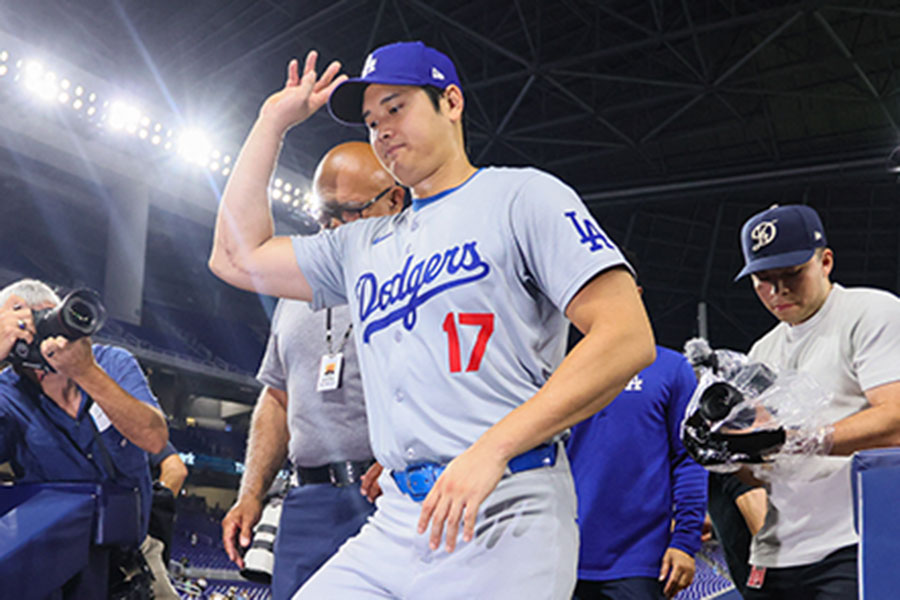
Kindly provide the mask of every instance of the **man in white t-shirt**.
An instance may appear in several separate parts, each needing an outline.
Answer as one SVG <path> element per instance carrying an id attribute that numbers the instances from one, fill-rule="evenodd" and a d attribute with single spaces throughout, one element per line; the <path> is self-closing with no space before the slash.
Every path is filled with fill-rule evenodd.
<path id="1" fill-rule="evenodd" d="M 807 206 L 791 205 L 771 208 L 751 217 L 744 225 L 740 236 L 746 265 L 736 279 L 749 275 L 758 298 L 780 323 L 754 344 L 749 356 L 779 369 L 790 369 L 811 374 L 831 396 L 828 414 L 830 424 L 811 435 L 817 456 L 810 456 L 807 468 L 816 473 L 805 481 L 775 482 L 769 485 L 768 513 L 762 529 L 753 538 L 750 557 L 751 569 L 745 599 L 791 598 L 830 599 L 857 598 L 857 536 L 853 527 L 849 455 L 857 450 L 900 445 L 900 300 L 889 292 L 868 288 L 845 288 L 830 281 L 835 255 L 827 245 L 824 229 L 816 211 Z"/>

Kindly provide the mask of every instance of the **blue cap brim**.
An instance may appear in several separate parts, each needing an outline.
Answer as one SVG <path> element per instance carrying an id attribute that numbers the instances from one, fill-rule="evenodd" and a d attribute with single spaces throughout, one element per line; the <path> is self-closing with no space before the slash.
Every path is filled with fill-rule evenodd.
<path id="1" fill-rule="evenodd" d="M 737 281 L 746 276 L 760 271 L 790 267 L 800 265 L 810 260 L 815 253 L 816 248 L 811 249 L 804 249 L 785 253 L 773 256 L 763 257 L 751 261 L 735 276 L 734 281 Z"/>
<path id="2" fill-rule="evenodd" d="M 392 77 L 375 77 L 364 79 L 358 77 L 348 79 L 340 84 L 331 94 L 328 101 L 328 110 L 333 119 L 344 125 L 353 126 L 365 125 L 362 118 L 362 106 L 365 90 L 369 84 L 400 85 L 410 85 L 417 86 L 421 84 L 417 81 L 396 76 Z"/>

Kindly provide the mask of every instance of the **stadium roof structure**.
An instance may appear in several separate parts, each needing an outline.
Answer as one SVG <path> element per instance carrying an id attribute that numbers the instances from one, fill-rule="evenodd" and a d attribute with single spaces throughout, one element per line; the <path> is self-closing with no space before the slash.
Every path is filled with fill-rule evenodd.
<path id="1" fill-rule="evenodd" d="M 677 347 L 700 330 L 699 313 L 713 345 L 743 349 L 773 323 L 746 284 L 731 281 L 742 264 L 737 235 L 743 219 L 773 203 L 808 203 L 820 211 L 837 258 L 835 280 L 900 291 L 900 212 L 896 174 L 889 171 L 889 157 L 900 143 L 900 8 L 895 1 L 654 0 L 473 2 L 462 0 L 231 0 L 28 1 L 0 7 L 0 31 L 26 42 L 30 51 L 57 58 L 184 122 L 202 122 L 231 154 L 237 150 L 265 96 L 282 85 L 286 61 L 315 47 L 324 59 L 340 59 L 348 72 L 357 74 L 369 49 L 391 41 L 419 39 L 448 53 L 458 65 L 467 104 L 467 140 L 476 164 L 534 165 L 560 177 L 579 192 L 608 232 L 638 255 L 645 298 L 661 344 Z M 141 301 L 246 324 L 264 334 L 270 304 L 216 282 L 204 267 L 221 177 L 166 176 L 167 163 L 158 156 L 145 160 L 130 149 L 103 154 L 106 138 L 90 128 L 79 145 L 51 133 L 68 127 L 30 111 L 5 89 L 0 76 L 0 109 L 17 119 L 0 119 L 0 174 L 4 197 L 0 239 L 12 248 L 0 260 L 0 269 L 18 273 L 28 266 L 74 281 L 90 281 L 96 265 L 107 268 L 108 238 L 117 213 L 97 197 L 131 195 L 142 180 L 149 203 Z M 336 142 L 364 138 L 365 131 L 338 126 L 322 113 L 288 137 L 282 164 L 300 179 L 309 176 L 318 157 Z M 45 118 L 40 128 L 22 121 Z"/>

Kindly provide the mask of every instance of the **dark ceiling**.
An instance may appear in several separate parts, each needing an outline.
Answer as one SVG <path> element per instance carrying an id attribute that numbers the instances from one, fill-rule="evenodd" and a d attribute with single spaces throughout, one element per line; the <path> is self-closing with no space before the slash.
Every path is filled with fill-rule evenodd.
<path id="1" fill-rule="evenodd" d="M 477 164 L 530 164 L 551 171 L 578 190 L 609 233 L 638 254 L 647 303 L 661 342 L 675 347 L 697 332 L 698 303 L 705 302 L 712 344 L 744 349 L 772 323 L 746 284 L 731 283 L 742 262 L 736 237 L 743 219 L 773 203 L 806 202 L 820 210 L 837 257 L 836 280 L 852 285 L 867 284 L 897 291 L 900 212 L 896 176 L 887 172 L 888 155 L 900 142 L 900 2 L 892 1 L 642 0 L 594 2 L 580 0 L 489 2 L 397 0 L 348 1 L 208 0 L 81 0 L 77 2 L 30 0 L 0 7 L 0 28 L 152 103 L 201 122 L 237 148 L 265 96 L 282 85 L 286 61 L 315 47 L 325 59 L 340 59 L 349 73 L 357 74 L 367 51 L 386 42 L 419 38 L 449 54 L 458 66 L 467 100 L 469 153 Z M 211 227 L 177 226 L 167 212 L 151 214 L 147 292 L 157 303 L 187 303 L 192 309 L 265 327 L 265 313 L 250 295 L 231 292 L 205 272 L 203 248 Z M 282 162 L 297 171 L 309 174 L 318 157 L 334 143 L 363 135 L 319 115 L 289 137 Z M 13 146 L 2 153 L 8 189 L 18 189 L 20 215 L 37 193 L 21 190 L 40 168 L 17 157 Z M 14 225 L 4 217 L 0 231 L 22 256 L 34 255 L 41 224 Z M 83 230 L 102 240 L 106 220 L 98 207 Z M 103 244 L 84 244 L 102 265 Z M 58 203 L 67 203 L 66 193 L 57 190 Z M 72 183 L 72 188 L 91 188 L 85 181 Z M 55 193 L 44 188 L 44 202 Z"/>

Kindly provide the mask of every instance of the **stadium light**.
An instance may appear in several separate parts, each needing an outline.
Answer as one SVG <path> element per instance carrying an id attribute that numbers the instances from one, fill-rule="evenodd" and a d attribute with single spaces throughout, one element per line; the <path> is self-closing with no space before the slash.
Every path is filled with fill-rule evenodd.
<path id="1" fill-rule="evenodd" d="M 135 107 L 120 101 L 114 101 L 109 107 L 107 115 L 107 122 L 110 128 L 114 130 L 127 130 L 132 131 L 136 128 L 140 118 L 140 110 Z"/>
<path id="2" fill-rule="evenodd" d="M 181 134 L 178 144 L 178 154 L 190 163 L 203 166 L 207 165 L 212 150 L 212 146 L 204 132 L 198 129 L 189 129 Z"/>
<path id="3" fill-rule="evenodd" d="M 115 98 L 115 88 L 108 83 L 52 57 L 34 52 L 23 41 L 22 50 L 0 45 L 0 86 L 15 86 L 22 95 L 72 109 L 64 113 L 68 119 L 79 119 L 90 126 L 114 134 L 99 140 L 120 144 L 122 133 L 132 134 L 134 142 L 129 142 L 128 152 L 139 156 L 141 151 L 153 153 L 172 152 L 188 163 L 198 167 L 197 172 L 213 173 L 224 178 L 233 173 L 236 156 L 230 153 L 199 128 L 183 127 L 177 115 L 151 110 L 144 112 L 138 99 Z M 301 176 L 286 170 L 270 183 L 269 189 L 273 198 L 282 201 L 288 210 L 299 212 L 309 207 L 307 183 Z M 38 115 L 46 115 L 47 111 L 40 111 Z"/>

